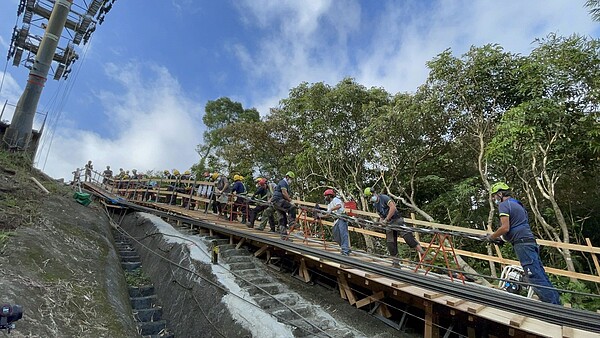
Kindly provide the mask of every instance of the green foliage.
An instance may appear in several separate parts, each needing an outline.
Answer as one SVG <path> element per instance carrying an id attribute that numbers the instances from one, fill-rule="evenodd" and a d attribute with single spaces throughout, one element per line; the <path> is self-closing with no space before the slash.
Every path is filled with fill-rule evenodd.
<path id="1" fill-rule="evenodd" d="M 139 268 L 132 271 L 125 271 L 125 276 L 127 284 L 131 286 L 141 286 L 150 285 L 151 281 L 147 275 L 143 272 L 141 268 Z"/>

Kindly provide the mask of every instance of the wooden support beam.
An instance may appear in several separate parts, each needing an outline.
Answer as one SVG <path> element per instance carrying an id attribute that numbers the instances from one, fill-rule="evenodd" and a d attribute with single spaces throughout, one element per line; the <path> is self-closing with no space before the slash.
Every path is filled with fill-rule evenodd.
<path id="1" fill-rule="evenodd" d="M 258 250 L 254 253 L 255 258 L 256 257 L 259 257 L 261 255 L 266 251 L 267 251 L 267 250 L 269 246 L 266 244 L 264 245 Z"/>
<path id="2" fill-rule="evenodd" d="M 342 283 L 340 279 L 340 277 L 338 277 L 337 280 L 339 288 L 340 296 L 342 299 L 346 300 L 348 299 L 345 292 L 343 286 L 342 288 Z"/>
<path id="3" fill-rule="evenodd" d="M 377 313 L 385 318 L 390 318 L 392 315 L 389 309 L 386 304 L 380 303 L 376 311 Z"/>
<path id="4" fill-rule="evenodd" d="M 306 263 L 304 257 L 303 259 L 302 257 L 301 262 L 299 269 L 299 276 L 303 278 L 306 283 L 310 282 L 311 281 L 311 277 L 307 268 Z"/>
<path id="5" fill-rule="evenodd" d="M 434 321 L 435 316 L 433 312 L 433 303 L 426 301 L 424 302 L 425 312 L 425 321 L 424 338 L 439 338 L 439 330 L 437 325 L 434 325 L 435 319 Z"/>
<path id="6" fill-rule="evenodd" d="M 356 298 L 354 294 L 354 293 L 350 287 L 347 282 L 344 274 L 340 274 L 339 279 L 339 286 L 340 288 L 344 288 L 344 292 L 346 295 L 348 302 L 349 300 L 350 305 L 354 305 L 356 302 Z"/>
<path id="7" fill-rule="evenodd" d="M 384 298 L 384 294 L 383 291 L 379 291 L 370 296 L 368 296 L 356 302 L 356 307 L 359 308 L 380 300 Z"/>
<path id="8" fill-rule="evenodd" d="M 245 242 L 246 238 L 242 238 L 238 243 L 236 246 L 236 249 L 240 249 L 240 248 Z"/>

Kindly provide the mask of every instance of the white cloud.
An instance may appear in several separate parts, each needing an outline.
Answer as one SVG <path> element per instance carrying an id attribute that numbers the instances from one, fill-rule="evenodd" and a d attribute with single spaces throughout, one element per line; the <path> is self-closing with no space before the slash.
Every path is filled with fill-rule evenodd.
<path id="1" fill-rule="evenodd" d="M 421 1 L 380 1 L 377 5 L 348 1 L 315 1 L 307 2 L 283 1 L 249 1 L 240 6 L 240 12 L 246 25 L 257 27 L 265 32 L 258 46 L 238 45 L 236 49 L 239 60 L 250 77 L 250 82 L 263 80 L 271 84 L 268 88 L 261 88 L 250 95 L 261 112 L 265 112 L 288 94 L 288 90 L 303 81 L 335 84 L 347 76 L 356 78 L 358 82 L 366 86 L 383 87 L 390 92 L 413 91 L 426 80 L 428 72 L 425 63 L 446 49 L 451 48 L 456 55 L 462 54 L 472 45 L 479 46 L 489 43 L 498 43 L 510 52 L 526 54 L 533 48 L 532 41 L 553 32 L 563 35 L 593 33 L 597 26 L 581 3 L 570 1 L 474 1 L 469 0 L 425 2 Z"/>
<path id="2" fill-rule="evenodd" d="M 143 75 L 140 64 L 123 65 L 108 64 L 105 71 L 113 81 L 112 90 L 104 90 L 99 94 L 104 110 L 104 116 L 114 129 L 114 138 L 104 137 L 94 132 L 95 127 L 90 125 L 90 130 L 81 130 L 68 127 L 69 121 L 62 121 L 61 126 L 56 132 L 45 169 L 50 176 L 70 178 L 70 173 L 77 167 L 81 167 L 89 160 L 93 161 L 96 170 L 103 170 L 105 165 L 111 165 L 114 171 L 121 167 L 128 169 L 136 168 L 140 171 L 171 169 L 185 170 L 198 161 L 198 156 L 194 150 L 196 145 L 201 142 L 202 128 L 200 109 L 200 104 L 189 99 L 182 90 L 179 84 L 166 69 L 155 65 L 142 65 L 150 71 L 150 75 Z M 38 166 L 43 166 L 45 154 L 41 154 Z"/>

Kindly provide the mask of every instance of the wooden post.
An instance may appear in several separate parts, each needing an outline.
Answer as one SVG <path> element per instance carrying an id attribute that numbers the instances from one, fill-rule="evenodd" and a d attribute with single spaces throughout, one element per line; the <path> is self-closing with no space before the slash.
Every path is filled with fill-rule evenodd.
<path id="1" fill-rule="evenodd" d="M 595 253 L 591 253 L 592 258 L 597 271 L 597 273 L 600 277 L 600 265 L 598 261 L 598 259 Z M 593 246 L 589 238 L 585 238 L 586 242 L 589 247 L 593 247 Z"/>
<path id="2" fill-rule="evenodd" d="M 429 338 L 438 338 L 439 336 L 439 330 L 437 326 L 434 323 L 433 302 L 424 301 L 425 313 L 425 324 L 424 337 Z"/>

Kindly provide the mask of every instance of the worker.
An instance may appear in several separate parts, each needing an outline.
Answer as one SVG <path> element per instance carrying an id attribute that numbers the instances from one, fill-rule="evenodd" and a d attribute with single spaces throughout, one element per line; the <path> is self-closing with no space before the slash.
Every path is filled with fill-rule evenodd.
<path id="1" fill-rule="evenodd" d="M 191 178 L 191 172 L 190 170 L 186 170 L 181 177 L 181 180 L 190 180 Z"/>
<path id="2" fill-rule="evenodd" d="M 93 165 L 91 160 L 89 160 L 87 164 L 85 166 L 85 173 L 84 178 L 85 182 L 91 182 L 92 171 L 93 169 Z"/>
<path id="3" fill-rule="evenodd" d="M 123 168 L 120 168 L 119 170 L 119 174 L 117 176 L 118 179 L 122 179 L 125 174 L 125 172 Z"/>
<path id="4" fill-rule="evenodd" d="M 250 211 L 249 216 L 249 224 L 247 225 L 250 229 L 254 227 L 254 223 L 258 215 L 265 210 L 270 207 L 268 200 L 272 195 L 267 184 L 267 180 L 264 178 L 259 178 L 256 180 L 257 184 L 257 191 L 253 194 L 252 198 L 258 201 L 256 207 Z M 269 217 L 265 218 L 265 222 L 261 222 L 261 226 L 258 227 L 257 230 L 264 230 L 266 223 L 267 218 L 271 224 L 271 230 L 275 228 L 273 213 L 272 211 Z M 265 215 L 262 216 L 265 217 Z"/>
<path id="5" fill-rule="evenodd" d="M 71 173 L 74 175 L 73 179 L 71 183 L 72 185 L 76 184 L 80 182 L 81 170 L 80 168 L 76 168 L 76 170 Z"/>
<path id="6" fill-rule="evenodd" d="M 388 195 L 376 193 L 373 188 L 368 187 L 364 189 L 364 197 L 369 200 L 380 217 L 379 221 L 382 226 L 391 225 L 402 226 L 406 226 L 406 224 L 400 215 L 397 209 L 396 204 Z M 397 239 L 399 233 L 405 241 L 411 248 L 416 250 L 422 258 L 425 252 L 411 231 L 386 229 L 386 244 L 390 254 L 394 259 L 398 254 L 398 248 Z M 398 260 L 394 260 L 393 263 L 398 264 Z"/>
<path id="7" fill-rule="evenodd" d="M 232 216 L 237 218 L 237 214 L 241 214 L 241 223 L 245 225 L 247 218 L 247 202 L 245 196 L 247 192 L 244 183 L 243 184 L 244 177 L 236 174 L 233 178 L 234 182 L 231 189 L 232 193 L 235 195 L 235 199 L 234 203 L 232 207 Z"/>
<path id="8" fill-rule="evenodd" d="M 272 201 L 275 207 L 280 213 L 280 220 L 279 224 L 280 228 L 281 239 L 289 240 L 288 228 L 294 228 L 296 221 L 296 213 L 297 207 L 292 201 L 293 194 L 290 188 L 290 185 L 295 177 L 295 173 L 291 171 L 288 171 L 283 179 L 278 184 L 273 194 Z M 285 219 L 287 214 L 287 220 Z"/>
<path id="9" fill-rule="evenodd" d="M 224 211 L 228 198 L 227 194 L 229 191 L 229 182 L 226 176 L 216 172 L 212 174 L 212 178 L 215 182 L 215 187 L 213 197 L 213 213 L 217 214 L 220 216 L 226 216 Z"/>
<path id="10" fill-rule="evenodd" d="M 135 168 L 131 170 L 131 178 L 134 179 L 138 179 L 139 177 L 138 178 L 137 168 L 136 170 Z"/>
<path id="11" fill-rule="evenodd" d="M 269 181 L 265 178 L 267 189 L 267 195 L 265 199 L 268 203 L 267 208 L 262 211 L 261 222 L 257 230 L 264 230 L 268 220 L 270 227 L 270 232 L 276 232 L 275 219 L 274 215 L 276 211 L 272 202 L 273 195 L 277 184 Z M 283 216 L 284 221 L 286 216 Z"/>
<path id="12" fill-rule="evenodd" d="M 487 235 L 487 240 L 491 241 L 495 241 L 500 238 L 512 244 L 514 251 L 520 262 L 524 272 L 524 277 L 525 281 L 534 285 L 533 289 L 541 301 L 554 304 L 561 304 L 560 297 L 558 293 L 550 281 L 545 271 L 539 255 L 539 247 L 530 227 L 528 219 L 528 214 L 521 202 L 512 197 L 512 193 L 509 186 L 504 182 L 498 182 L 491 186 L 490 192 L 491 197 L 498 206 L 500 221 L 501 225 L 495 232 Z"/>
<path id="13" fill-rule="evenodd" d="M 344 215 L 344 206 L 342 200 L 338 197 L 336 195 L 333 189 L 328 189 L 324 191 L 324 198 L 328 204 L 327 209 L 327 213 L 336 215 L 334 223 L 332 230 L 334 241 L 340 245 L 341 249 L 341 254 L 348 257 L 351 251 L 350 247 L 348 227 L 347 221 L 338 217 Z"/>
<path id="14" fill-rule="evenodd" d="M 107 164 L 106 169 L 103 173 L 103 184 L 108 184 L 109 182 L 112 178 L 113 173 L 109 166 Z"/>

